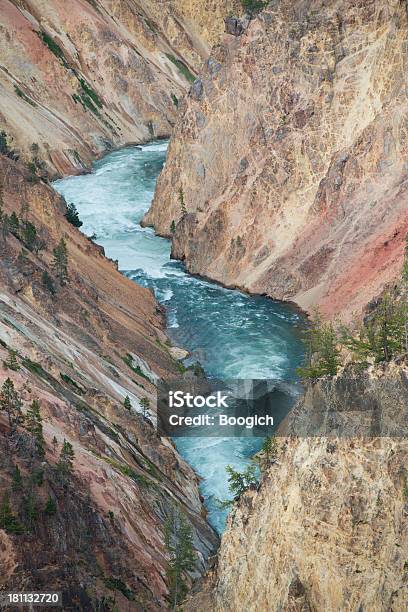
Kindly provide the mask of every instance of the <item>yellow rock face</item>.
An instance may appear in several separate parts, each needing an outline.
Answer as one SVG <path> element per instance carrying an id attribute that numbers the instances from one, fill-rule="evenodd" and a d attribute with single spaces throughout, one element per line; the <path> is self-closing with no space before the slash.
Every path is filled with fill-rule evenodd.
<path id="1" fill-rule="evenodd" d="M 319 303 L 324 314 L 349 316 L 363 307 L 400 269 L 408 226 L 405 185 L 407 176 L 407 53 L 408 18 L 405 4 L 395 0 L 338 0 L 329 3 L 281 1 L 272 3 L 237 36 L 227 34 L 202 73 L 200 82 L 186 99 L 170 145 L 168 161 L 161 176 L 153 206 L 144 222 L 154 225 L 160 234 L 169 235 L 172 221 L 178 223 L 173 242 L 174 256 L 184 259 L 189 269 L 231 286 L 236 286 L 282 299 L 291 299 L 306 308 Z M 183 219 L 179 198 L 181 188 L 188 213 Z"/>
<path id="2" fill-rule="evenodd" d="M 356 422 L 356 438 L 323 437 L 278 438 L 276 462 L 265 471 L 260 490 L 245 493 L 232 511 L 221 544 L 216 568 L 199 594 L 192 598 L 184 608 L 190 611 L 215 610 L 219 612 L 276 612 L 280 610 L 295 612 L 337 612 L 363 610 L 404 612 L 408 606 L 408 593 L 406 580 L 408 548 L 406 466 L 408 446 L 405 440 L 388 437 L 358 437 L 360 423 Z M 390 366 L 384 370 L 348 377 L 344 373 L 333 380 L 320 381 L 309 389 L 294 409 L 286 428 L 290 434 L 312 429 L 314 419 L 339 423 L 357 408 L 373 410 L 375 398 L 381 423 L 405 430 L 408 396 L 405 367 Z"/>

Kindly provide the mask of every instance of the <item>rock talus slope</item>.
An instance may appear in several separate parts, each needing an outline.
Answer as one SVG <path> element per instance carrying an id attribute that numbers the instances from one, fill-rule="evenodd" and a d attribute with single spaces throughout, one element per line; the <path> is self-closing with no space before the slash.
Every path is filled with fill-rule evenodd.
<path id="1" fill-rule="evenodd" d="M 8 134 L 11 143 L 27 161 L 45 163 L 45 170 L 52 175 L 79 172 L 89 165 L 93 158 L 110 148 L 129 143 L 143 142 L 152 138 L 169 136 L 177 114 L 177 104 L 204 59 L 208 57 L 211 44 L 219 37 L 223 17 L 235 2 L 228 0 L 214 4 L 214 12 L 209 12 L 202 4 L 173 0 L 169 2 L 112 0 L 73 0 L 69 2 L 41 0 L 0 0 L 0 127 Z M 220 26 L 212 28 L 213 19 Z"/>
<path id="2" fill-rule="evenodd" d="M 188 269 L 226 284 L 296 302 L 306 309 L 318 303 L 324 314 L 350 316 L 381 291 L 400 269 L 408 226 L 407 165 L 407 45 L 408 25 L 407 4 L 400 0 L 337 0 L 333 2 L 276 0 L 246 26 L 234 29 L 229 22 L 222 44 L 216 46 L 203 72 L 185 100 L 170 144 L 168 160 L 160 178 L 152 208 L 144 220 L 168 237 L 173 220 L 177 226 L 173 238 L 173 254 L 186 262 Z M 179 202 L 181 189 L 186 212 Z"/>

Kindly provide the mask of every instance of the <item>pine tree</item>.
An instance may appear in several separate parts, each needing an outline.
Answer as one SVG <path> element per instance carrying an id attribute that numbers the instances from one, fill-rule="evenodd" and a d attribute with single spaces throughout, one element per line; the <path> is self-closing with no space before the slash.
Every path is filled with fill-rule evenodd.
<path id="1" fill-rule="evenodd" d="M 258 484 L 258 481 L 256 477 L 256 469 L 254 465 L 250 465 L 242 472 L 237 471 L 229 465 L 226 468 L 226 470 L 228 475 L 229 489 L 234 496 L 234 498 L 240 497 L 250 487 Z"/>
<path id="2" fill-rule="evenodd" d="M 10 427 L 12 427 L 18 423 L 21 419 L 21 401 L 18 394 L 15 389 L 13 381 L 8 377 L 3 384 L 1 389 L 0 398 L 0 409 L 7 412 L 9 421 Z"/>
<path id="3" fill-rule="evenodd" d="M 24 496 L 23 503 L 23 517 L 24 523 L 30 531 L 34 531 L 33 530 L 38 517 L 37 499 L 33 491 L 29 491 L 27 495 Z"/>
<path id="4" fill-rule="evenodd" d="M 18 465 L 16 465 L 13 470 L 12 475 L 12 486 L 13 490 L 17 491 L 22 489 L 22 477 L 21 472 Z"/>
<path id="5" fill-rule="evenodd" d="M 42 458 L 45 456 L 45 443 L 43 433 L 42 419 L 40 411 L 40 402 L 35 399 L 31 404 L 27 411 L 26 416 L 26 426 L 28 430 L 32 433 L 35 438 L 36 442 L 36 446 L 39 457 Z"/>
<path id="6" fill-rule="evenodd" d="M 44 513 L 48 516 L 52 516 L 56 514 L 57 510 L 57 505 L 54 499 L 50 496 L 49 496 L 44 509 Z"/>
<path id="7" fill-rule="evenodd" d="M 406 351 L 408 347 L 408 306 L 406 298 L 397 299 L 386 292 L 382 298 L 375 311 L 368 322 L 361 326 L 358 334 L 351 332 L 346 328 L 342 328 L 341 342 L 352 351 L 355 362 L 365 367 L 370 361 L 375 363 L 388 362 Z"/>
<path id="8" fill-rule="evenodd" d="M 59 280 L 61 285 L 64 285 L 68 278 L 68 256 L 66 244 L 64 239 L 62 238 L 59 243 L 58 246 L 53 249 L 53 268 L 56 275 Z"/>
<path id="9" fill-rule="evenodd" d="M 250 465 L 242 472 L 236 471 L 230 464 L 225 468 L 228 475 L 229 490 L 233 495 L 233 499 L 225 500 L 217 500 L 219 508 L 223 510 L 229 508 L 234 502 L 237 499 L 246 491 L 251 487 L 258 485 L 258 480 L 256 474 L 256 465 Z"/>
<path id="10" fill-rule="evenodd" d="M 265 438 L 263 442 L 261 450 L 266 461 L 267 465 L 274 461 L 276 457 L 278 449 L 278 445 L 275 436 L 271 435 L 271 436 Z"/>
<path id="11" fill-rule="evenodd" d="M 132 405 L 130 399 L 128 395 L 127 394 L 124 400 L 124 408 L 130 411 L 132 407 Z"/>
<path id="12" fill-rule="evenodd" d="M 2 503 L 0 505 L 0 529 L 4 529 L 7 533 L 17 535 L 21 535 L 24 531 L 23 527 L 20 522 L 15 516 L 12 511 L 10 506 L 9 497 L 7 493 L 3 497 Z"/>
<path id="13" fill-rule="evenodd" d="M 71 203 L 67 205 L 67 211 L 65 215 L 65 216 L 69 223 L 73 225 L 75 227 L 80 228 L 83 224 L 83 223 L 79 218 L 79 214 L 77 210 L 75 204 Z"/>
<path id="14" fill-rule="evenodd" d="M 262 9 L 266 7 L 267 3 L 267 0 L 241 0 L 242 6 L 245 12 L 249 14 L 252 17 L 257 13 L 261 11 Z"/>
<path id="15" fill-rule="evenodd" d="M 187 592 L 187 586 L 185 578 L 186 573 L 194 570 L 195 566 L 196 556 L 194 552 L 192 528 L 184 514 L 180 511 L 173 509 L 165 523 L 165 545 L 170 557 L 167 570 L 167 575 L 169 582 L 169 597 L 173 611 L 176 610 L 184 598 Z"/>
<path id="16" fill-rule="evenodd" d="M 63 482 L 65 482 L 67 477 L 72 474 L 73 470 L 74 451 L 72 446 L 69 442 L 64 439 L 62 448 L 60 452 L 59 460 L 57 464 L 57 469 L 60 475 Z"/>
<path id="17" fill-rule="evenodd" d="M 54 285 L 53 280 L 49 273 L 45 270 L 42 275 L 42 282 L 45 288 L 53 295 L 57 292 Z"/>
<path id="18" fill-rule="evenodd" d="M 13 371 L 17 371 L 21 368 L 17 360 L 17 351 L 13 349 L 9 349 L 9 352 L 8 357 L 3 363 L 4 367 Z"/>
<path id="19" fill-rule="evenodd" d="M 15 212 L 13 211 L 11 215 L 9 216 L 8 221 L 8 229 L 11 234 L 18 238 L 19 236 L 19 227 L 20 225 L 19 220 Z"/>
<path id="20" fill-rule="evenodd" d="M 173 235 L 176 231 L 176 225 L 175 220 L 172 220 L 170 227 L 170 230 Z"/>
<path id="21" fill-rule="evenodd" d="M 181 211 L 181 215 L 184 217 L 187 213 L 187 211 L 185 203 L 183 188 L 181 187 L 180 186 L 179 193 L 179 200 Z"/>
<path id="22" fill-rule="evenodd" d="M 340 362 L 340 351 L 338 347 L 339 339 L 332 323 L 327 323 L 322 321 L 318 310 L 315 310 L 311 318 L 310 323 L 304 335 L 304 342 L 307 348 L 306 355 L 306 362 L 304 366 L 298 369 L 299 375 L 304 379 L 316 380 L 320 377 L 327 375 L 334 376 L 337 372 Z"/>
<path id="23" fill-rule="evenodd" d="M 36 251 L 37 241 L 37 231 L 35 226 L 31 222 L 27 221 L 23 224 L 22 235 L 22 240 L 27 249 L 31 251 Z"/>
<path id="24" fill-rule="evenodd" d="M 148 398 L 146 397 L 144 397 L 140 399 L 140 404 L 142 408 L 143 416 L 146 418 L 148 414 L 148 410 L 150 406 L 150 402 Z"/>

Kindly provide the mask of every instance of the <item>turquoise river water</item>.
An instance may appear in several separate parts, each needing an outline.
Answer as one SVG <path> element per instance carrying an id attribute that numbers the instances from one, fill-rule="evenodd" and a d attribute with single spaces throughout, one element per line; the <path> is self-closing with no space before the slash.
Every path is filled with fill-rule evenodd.
<path id="1" fill-rule="evenodd" d="M 299 391 L 295 371 L 304 356 L 299 331 L 302 321 L 298 313 L 289 307 L 266 298 L 246 295 L 238 291 L 226 289 L 188 274 L 181 263 L 170 259 L 170 244 L 168 240 L 156 236 L 151 228 L 142 228 L 139 222 L 151 203 L 157 177 L 165 162 L 167 143 L 163 141 L 115 151 L 94 164 L 92 173 L 55 181 L 54 186 L 68 201 L 75 204 L 84 223 L 82 229 L 87 235 L 97 234 L 96 242 L 104 246 L 107 257 L 119 260 L 119 269 L 136 282 L 153 289 L 158 300 L 166 307 L 168 333 L 174 344 L 190 351 L 194 361 L 199 361 L 209 377 L 224 379 L 273 379 L 281 381 L 289 396 L 295 398 Z M 209 514 L 209 520 L 219 533 L 225 526 L 226 510 L 220 510 L 217 501 L 229 497 L 225 467 L 229 464 L 240 470 L 249 463 L 251 455 L 258 450 L 262 442 L 260 438 L 190 438 L 175 439 L 179 451 L 203 478 L 201 489 Z"/>

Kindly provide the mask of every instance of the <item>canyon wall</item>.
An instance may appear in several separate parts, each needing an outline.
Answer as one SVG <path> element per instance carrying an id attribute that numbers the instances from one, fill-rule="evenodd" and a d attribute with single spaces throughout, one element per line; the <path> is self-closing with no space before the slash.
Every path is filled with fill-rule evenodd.
<path id="1" fill-rule="evenodd" d="M 197 554 L 196 575 L 203 571 L 207 559 L 217 545 L 217 536 L 207 524 L 195 473 L 180 457 L 170 442 L 158 437 L 155 430 L 155 383 L 159 377 L 180 376 L 178 365 L 171 355 L 164 332 L 164 314 L 151 293 L 120 274 L 113 262 L 105 258 L 103 250 L 79 232 L 65 219 L 66 207 L 61 197 L 20 163 L 0 155 L 0 388 L 9 377 L 22 402 L 23 419 L 11 426 L 2 405 L 0 417 L 0 590 L 62 590 L 65 609 L 132 610 L 159 610 L 167 607 L 168 580 L 166 576 L 168 553 L 164 543 L 164 524 L 173 511 L 184 513 L 193 530 L 194 547 Z M 27 421 L 27 410 L 34 399 L 40 400 L 44 434 L 45 456 L 40 455 Z M 61 283 L 54 262 L 54 249 L 63 237 L 68 253 L 68 281 Z M 65 439 L 74 449 L 73 474 L 62 480 L 57 465 Z M 13 514 L 23 527 L 23 533 L 15 533 L 12 525 L 5 529 L 5 501 L 7 497 Z M 11 350 L 16 351 L 17 367 L 8 366 Z M 142 397 L 149 401 L 148 418 L 143 417 Z M 127 395 L 131 402 L 129 410 L 123 404 Z M 10 218 L 14 211 L 19 225 Z M 16 466 L 21 472 L 16 481 Z"/>
<path id="2" fill-rule="evenodd" d="M 350 317 L 361 310 L 400 270 L 408 227 L 407 200 L 407 51 L 408 19 L 406 2 L 399 0 L 337 0 L 329 3 L 318 0 L 274 0 L 253 20 L 228 21 L 225 36 L 216 48 L 183 104 L 169 147 L 168 160 L 160 177 L 153 205 L 143 222 L 154 226 L 159 233 L 173 238 L 173 256 L 184 260 L 189 270 L 225 284 L 280 299 L 294 301 L 307 310 L 318 303 L 324 315 Z"/>
<path id="3" fill-rule="evenodd" d="M 144 142 L 152 138 L 169 136 L 177 115 L 177 106 L 201 64 L 209 55 L 210 45 L 217 41 L 222 27 L 223 18 L 237 0 L 223 0 L 213 13 L 201 4 L 175 0 L 170 2 L 111 0 L 73 0 L 69 2 L 41 0 L 0 0 L 0 128 L 8 134 L 9 142 L 25 160 L 52 176 L 83 171 L 96 156 L 109 149 L 128 143 Z"/>
<path id="4" fill-rule="evenodd" d="M 264 472 L 259 489 L 246 492 L 232 509 L 218 555 L 218 564 L 199 593 L 191 598 L 184 608 L 190 611 L 214 610 L 218 612 L 254 611 L 331 612 L 345 611 L 402 612 L 408 608 L 408 547 L 407 528 L 408 510 L 406 421 L 408 406 L 408 364 L 392 364 L 365 372 L 356 372 L 349 368 L 334 378 L 322 379 L 308 389 L 287 419 L 274 461 Z"/>

